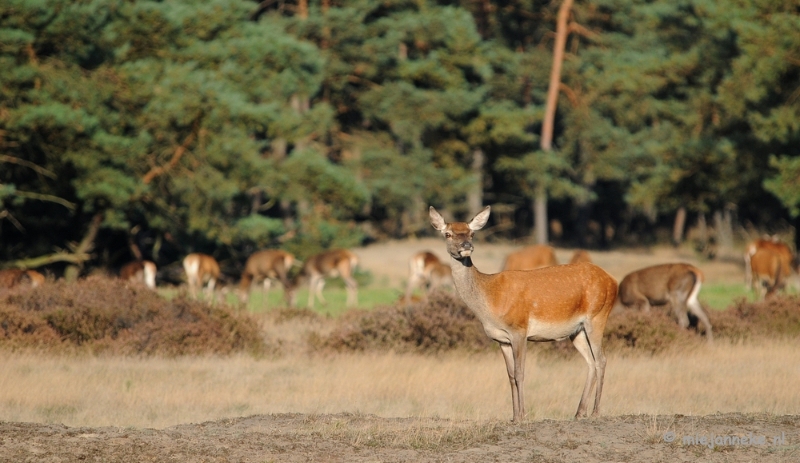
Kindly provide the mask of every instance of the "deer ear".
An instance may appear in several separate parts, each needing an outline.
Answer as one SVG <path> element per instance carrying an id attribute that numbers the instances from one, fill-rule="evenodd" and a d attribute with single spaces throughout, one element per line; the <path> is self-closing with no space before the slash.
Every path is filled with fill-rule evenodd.
<path id="1" fill-rule="evenodd" d="M 470 229 L 474 231 L 482 229 L 486 224 L 488 220 L 490 213 L 490 206 L 486 206 L 485 208 L 472 219 L 468 225 Z"/>
<path id="2" fill-rule="evenodd" d="M 437 230 L 441 231 L 445 229 L 446 223 L 444 219 L 438 211 L 436 211 L 434 207 L 430 205 L 429 212 L 430 218 L 432 226 Z"/>

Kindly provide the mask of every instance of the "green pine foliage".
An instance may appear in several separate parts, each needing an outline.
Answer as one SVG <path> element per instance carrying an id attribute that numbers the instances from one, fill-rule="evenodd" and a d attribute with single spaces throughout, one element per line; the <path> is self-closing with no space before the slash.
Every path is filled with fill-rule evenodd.
<path id="1" fill-rule="evenodd" d="M 310 5 L 306 18 L 284 3 L 197 1 L 84 2 L 1 0 L 0 31 L 0 261 L 43 255 L 81 239 L 95 213 L 104 218 L 93 257 L 98 265 L 117 265 L 125 258 L 124 243 L 142 233 L 145 256 L 169 264 L 187 252 L 201 250 L 236 260 L 255 248 L 284 247 L 305 256 L 313 250 L 358 245 L 361 241 L 426 233 L 425 209 L 431 203 L 458 216 L 467 214 L 466 197 L 478 188 L 487 203 L 504 203 L 526 211 L 541 188 L 558 205 L 556 216 L 566 222 L 589 210 L 623 228 L 637 217 L 668 218 L 681 206 L 696 214 L 737 206 L 741 218 L 768 228 L 776 215 L 788 220 L 800 210 L 797 160 L 800 143 L 800 14 L 796 2 L 685 0 L 578 0 L 573 7 L 552 152 L 538 149 L 552 55 L 552 39 L 559 5 L 522 1 L 499 3 L 352 0 Z M 477 151 L 485 157 L 480 177 L 471 168 Z M 529 232 L 530 219 L 510 233 L 515 236 Z"/>

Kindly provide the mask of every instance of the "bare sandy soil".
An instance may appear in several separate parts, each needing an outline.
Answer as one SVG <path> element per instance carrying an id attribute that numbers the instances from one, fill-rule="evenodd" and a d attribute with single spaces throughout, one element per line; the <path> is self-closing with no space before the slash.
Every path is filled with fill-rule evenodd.
<path id="1" fill-rule="evenodd" d="M 505 421 L 463 421 L 427 418 L 388 418 L 355 414 L 318 415 L 284 414 L 253 416 L 195 424 L 185 424 L 164 429 L 100 428 L 67 427 L 57 424 L 0 422 L 0 462 L 171 461 L 191 462 L 350 461 L 377 462 L 461 461 L 606 462 L 664 462 L 689 461 L 734 462 L 766 461 L 775 462 L 800 461 L 800 415 L 780 416 L 768 414 L 725 414 L 705 416 L 659 415 L 608 416 L 578 421 L 531 420 L 518 425 Z M 619 280 L 628 272 L 644 266 L 676 260 L 701 264 L 709 281 L 742 281 L 742 265 L 733 260 L 697 263 L 694 256 L 670 249 L 635 252 L 592 252 L 592 259 Z M 397 243 L 381 244 L 358 250 L 362 266 L 371 270 L 377 283 L 400 287 L 407 275 L 407 259 L 413 252 L 429 249 L 444 258 L 443 243 L 435 238 Z M 505 256 L 515 245 L 478 245 L 475 262 L 482 272 L 498 272 Z M 566 263 L 573 250 L 558 250 L 559 260 Z"/>
<path id="2" fill-rule="evenodd" d="M 701 417 L 673 416 L 669 417 L 637 416 L 606 417 L 579 421 L 537 421 L 516 425 L 506 422 L 456 422 L 448 420 L 406 418 L 391 419 L 349 414 L 317 416 L 290 414 L 286 415 L 264 415 L 178 426 L 161 430 L 110 428 L 69 428 L 59 425 L 0 423 L 0 462 L 75 462 L 157 462 L 170 461 L 193 462 L 382 462 L 431 462 L 520 461 L 547 462 L 667 462 L 686 461 L 725 462 L 781 462 L 798 461 L 800 453 L 798 449 L 800 418 L 796 416 L 779 417 L 732 414 Z"/>

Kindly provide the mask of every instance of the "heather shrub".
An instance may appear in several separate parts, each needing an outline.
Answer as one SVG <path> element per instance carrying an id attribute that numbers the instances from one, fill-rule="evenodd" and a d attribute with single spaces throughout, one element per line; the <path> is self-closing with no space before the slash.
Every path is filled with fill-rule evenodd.
<path id="1" fill-rule="evenodd" d="M 32 290 L 16 292 L 0 299 L 0 346 L 13 348 L 30 347 L 55 350 L 81 350 L 93 352 L 174 356 L 188 354 L 226 354 L 237 351 L 263 352 L 264 344 L 258 324 L 245 315 L 237 314 L 225 305 L 210 306 L 205 303 L 180 297 L 168 301 L 145 287 L 105 277 L 91 277 L 74 283 L 58 282 L 47 284 Z"/>
<path id="2" fill-rule="evenodd" d="M 654 308 L 648 312 L 626 309 L 615 310 L 609 317 L 605 330 L 604 345 L 608 352 L 625 352 L 632 351 L 656 354 L 666 350 L 696 345 L 700 340 L 704 342 L 705 338 L 700 336 L 694 328 L 688 330 L 681 328 L 673 317 L 664 310 Z"/>
<path id="3" fill-rule="evenodd" d="M 341 351 L 392 350 L 396 352 L 423 352 L 428 353 L 456 349 L 476 350 L 488 347 L 491 343 L 472 313 L 456 296 L 446 292 L 435 292 L 425 301 L 418 302 L 407 307 L 402 304 L 378 308 L 368 312 L 362 311 L 350 311 L 343 316 L 338 325 L 330 334 L 316 340 L 317 348 Z"/>
<path id="4" fill-rule="evenodd" d="M 724 311 L 712 312 L 710 318 L 716 334 L 734 340 L 745 340 L 755 337 L 769 336 L 800 337 L 800 297 L 796 296 L 778 295 L 767 300 L 751 303 L 742 298 L 735 301 L 734 305 Z"/>

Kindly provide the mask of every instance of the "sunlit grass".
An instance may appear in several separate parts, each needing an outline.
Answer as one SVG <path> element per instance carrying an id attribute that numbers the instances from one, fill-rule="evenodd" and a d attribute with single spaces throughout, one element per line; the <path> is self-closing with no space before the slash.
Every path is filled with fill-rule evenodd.
<path id="1" fill-rule="evenodd" d="M 511 401 L 506 372 L 499 349 L 493 346 L 480 354 L 455 352 L 441 355 L 402 355 L 386 352 L 317 356 L 297 355 L 257 358 L 245 355 L 222 357 L 140 358 L 91 356 L 61 356 L 0 352 L 0 417 L 7 421 L 61 423 L 71 426 L 129 426 L 161 428 L 178 424 L 257 414 L 282 413 L 328 414 L 345 412 L 371 414 L 384 417 L 438 417 L 452 419 L 510 419 Z M 663 414 L 706 415 L 721 412 L 796 414 L 800 403 L 800 368 L 800 352 L 791 340 L 760 339 L 753 343 L 733 344 L 722 341 L 693 350 L 681 350 L 653 356 L 609 354 L 602 408 L 602 415 Z M 586 364 L 577 353 L 566 359 L 539 356 L 539 346 L 531 342 L 527 359 L 525 390 L 529 419 L 569 419 L 575 412 L 586 375 Z"/>

